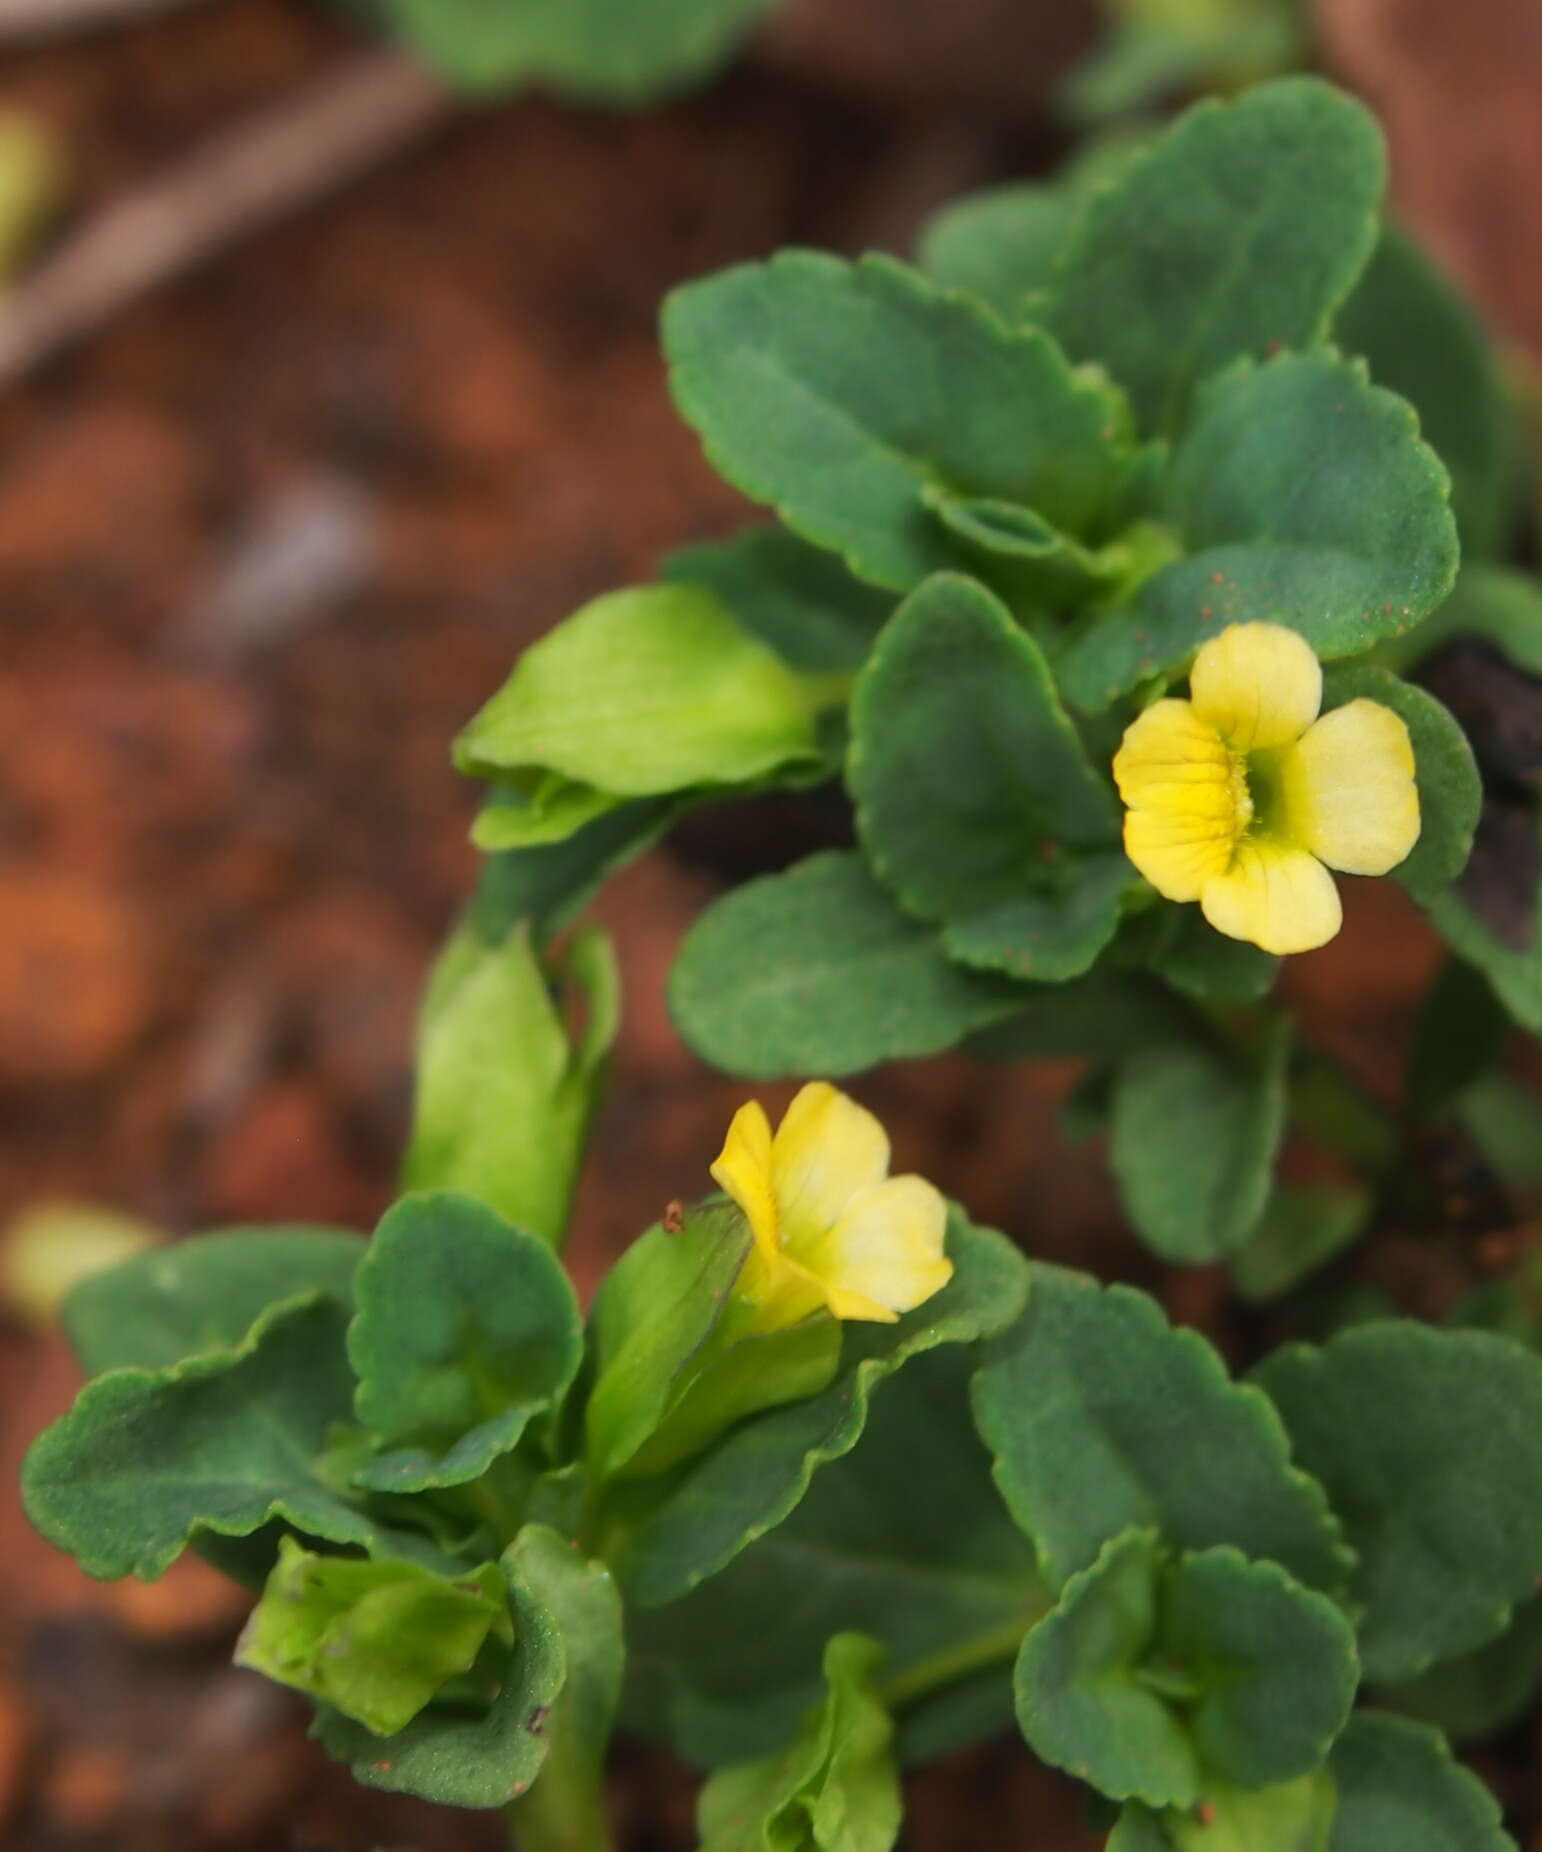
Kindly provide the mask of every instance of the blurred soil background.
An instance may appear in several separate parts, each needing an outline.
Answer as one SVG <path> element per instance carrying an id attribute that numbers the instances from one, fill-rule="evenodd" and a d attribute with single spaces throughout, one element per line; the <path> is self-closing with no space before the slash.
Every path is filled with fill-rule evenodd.
<path id="1" fill-rule="evenodd" d="M 1046 170 L 1066 145 L 1048 98 L 1095 30 L 1078 0 L 796 0 L 709 92 L 635 118 L 523 100 L 457 115 L 417 147 L 337 197 L 234 248 L 0 397 L 0 1217 L 57 1198 L 109 1204 L 175 1233 L 235 1222 L 309 1219 L 368 1228 L 387 1202 L 407 1112 L 413 1015 L 425 965 L 472 883 L 471 796 L 448 768 L 448 740 L 542 629 L 600 590 L 648 575 L 658 554 L 744 517 L 670 411 L 654 336 L 658 299 L 676 281 L 787 242 L 906 250 L 924 213 L 966 187 Z M 494 1847 L 497 1823 L 363 1793 L 304 1742 L 299 1703 L 227 1663 L 243 1600 L 195 1564 L 152 1586 L 96 1587 L 27 1531 L 12 1490 L 26 1440 L 69 1402 L 77 1377 L 61 1345 L 12 1317 L 0 1329 L 0 1844 L 17 1852 L 250 1852 Z M 1325 0 L 1320 26 L 1330 65 L 1385 114 L 1408 213 L 1514 339 L 1542 362 L 1542 11 L 1524 0 Z M 0 57 L 0 102 L 33 110 L 66 145 L 76 222 L 239 120 L 361 54 L 361 43 L 304 0 L 209 0 L 154 22 Z M 616 1074 L 579 1201 L 573 1262 L 585 1286 L 668 1199 L 698 1191 L 740 1088 L 708 1074 L 672 1034 L 660 993 L 675 943 L 718 880 L 802 849 L 775 812 L 715 828 L 710 817 L 620 878 L 599 909 L 617 934 L 630 995 Z M 1096 1147 L 1067 1149 L 1054 1123 L 1073 1068 L 983 1071 L 951 1059 L 870 1077 L 857 1090 L 889 1119 L 898 1154 L 1039 1252 L 1152 1279 L 1121 1227 Z M 1434 947 L 1390 883 L 1355 895 L 1350 931 L 1290 974 L 1318 1032 L 1376 1088 L 1396 1080 L 1410 998 L 1435 964 Z M 1073 1790 L 1006 1745 L 960 1756 L 914 1783 L 907 1847 L 1075 1852 L 1094 1846 Z M 689 1847 L 692 1784 L 662 1755 L 623 1748 L 614 1791 L 626 1852 Z M 1525 1753 L 1488 1769 L 1536 1849 L 1542 1782 Z M 1219 1282 L 1204 1273 L 1158 1282 L 1173 1312 L 1221 1332 Z"/>

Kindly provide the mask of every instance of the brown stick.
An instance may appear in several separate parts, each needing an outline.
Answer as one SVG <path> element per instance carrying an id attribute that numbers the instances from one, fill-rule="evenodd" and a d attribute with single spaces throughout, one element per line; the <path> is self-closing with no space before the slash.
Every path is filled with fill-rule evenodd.
<path id="1" fill-rule="evenodd" d="M 59 37 L 112 25 L 133 23 L 190 4 L 190 0 L 0 0 L 0 44 L 36 39 Z"/>
<path id="2" fill-rule="evenodd" d="M 365 54 L 336 76 L 224 134 L 199 150 L 182 166 L 104 209 L 0 301 L 0 385 L 13 381 L 44 359 L 102 326 L 143 296 L 206 260 L 223 246 L 317 199 L 408 145 L 453 110 L 454 96 L 440 80 L 401 52 L 386 50 Z"/>

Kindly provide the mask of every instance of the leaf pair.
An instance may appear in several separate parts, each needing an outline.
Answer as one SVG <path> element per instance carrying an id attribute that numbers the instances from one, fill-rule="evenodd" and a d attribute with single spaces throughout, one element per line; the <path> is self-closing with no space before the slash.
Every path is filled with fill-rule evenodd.
<path id="1" fill-rule="evenodd" d="M 1042 1758 L 1081 1776 L 1114 1801 L 1135 1799 L 1152 1808 L 1194 1809 L 1214 1781 L 1253 1791 L 1313 1774 L 1348 1718 L 1358 1679 L 1353 1630 L 1332 1600 L 1306 1589 L 1275 1563 L 1250 1561 L 1230 1546 L 1169 1556 L 1154 1531 L 1132 1529 L 1106 1544 L 1094 1564 L 1068 1579 L 1056 1608 L 1027 1634 L 1016 1668 L 1017 1712 L 1024 1736 Z"/>

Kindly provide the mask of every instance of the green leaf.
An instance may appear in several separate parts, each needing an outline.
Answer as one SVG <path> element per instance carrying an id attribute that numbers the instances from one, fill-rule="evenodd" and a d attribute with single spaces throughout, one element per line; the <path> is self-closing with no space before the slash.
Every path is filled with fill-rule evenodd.
<path id="1" fill-rule="evenodd" d="M 1327 1852 L 1517 1852 L 1514 1840 L 1502 1830 L 1499 1806 L 1477 1778 L 1454 1762 L 1443 1737 L 1423 1724 L 1373 1713 L 1360 1713 L 1351 1722 L 1334 1749 L 1330 1767 L 1338 1788 L 1338 1804 Z"/>
<path id="2" fill-rule="evenodd" d="M 934 931 L 906 917 L 883 892 L 856 853 L 832 851 L 814 855 L 785 872 L 748 883 L 712 906 L 686 935 L 668 985 L 670 1011 L 683 1038 L 697 1053 L 724 1071 L 751 1079 L 812 1072 L 836 1078 L 890 1060 L 936 1053 L 1018 1008 L 1022 993 L 1007 983 L 959 969 L 948 959 Z"/>
<path id="3" fill-rule="evenodd" d="M 839 1367 L 842 1343 L 839 1321 L 821 1313 L 785 1330 L 734 1337 L 719 1330 L 654 1431 L 625 1467 L 627 1477 L 653 1477 L 704 1453 L 720 1435 L 753 1414 L 820 1394 L 831 1383 Z"/>
<path id="4" fill-rule="evenodd" d="M 1192 427 L 1174 457 L 1167 510 L 1186 542 L 1186 556 L 1158 571 L 1143 584 L 1132 608 L 1098 613 L 1073 634 L 1056 665 L 1062 691 L 1078 707 L 1095 712 L 1151 676 L 1177 671 L 1207 639 L 1232 623 L 1260 620 L 1286 624 L 1300 631 L 1323 659 L 1351 656 L 1410 629 L 1443 600 L 1454 581 L 1458 549 L 1444 468 L 1418 435 L 1416 418 L 1406 402 L 1370 384 L 1363 365 L 1329 350 L 1240 366 L 1217 379 L 1200 396 Z"/>
<path id="5" fill-rule="evenodd" d="M 1129 569 L 1131 550 L 1123 538 L 1094 552 L 1066 535 L 1031 509 L 997 499 L 963 496 L 929 485 L 923 492 L 924 503 L 958 543 L 979 574 L 1011 595 L 1018 608 L 1031 610 L 1040 606 L 1058 611 L 1084 604 L 1098 593 L 1116 591 Z"/>
<path id="6" fill-rule="evenodd" d="M 1221 0 L 1219 5 L 1191 0 L 1121 0 L 1092 55 L 1074 68 L 1060 92 L 1067 112 L 1078 125 L 1095 125 L 1141 115 L 1175 95 L 1228 94 L 1266 76 L 1310 62 L 1304 20 L 1295 0 Z"/>
<path id="7" fill-rule="evenodd" d="M 409 1723 L 448 1682 L 470 1671 L 494 1629 L 510 1634 L 501 1575 L 492 1563 L 452 1581 L 411 1563 L 366 1561 L 314 1554 L 286 1536 L 281 1541 L 279 1559 L 236 1650 L 235 1661 L 332 1706 L 379 1736 L 391 1735 Z"/>
<path id="8" fill-rule="evenodd" d="M 697 1811 L 702 1852 L 889 1852 L 898 1835 L 903 1807 L 892 1749 L 893 1725 L 875 1690 L 873 1676 L 884 1655 L 877 1641 L 849 1632 L 832 1638 L 824 1657 L 827 1696 L 806 1718 L 786 1750 L 765 1760 L 718 1772 L 705 1784 Z"/>
<path id="9" fill-rule="evenodd" d="M 694 546 L 674 553 L 663 564 L 662 575 L 667 581 L 700 585 L 714 592 L 738 623 L 793 668 L 808 673 L 841 674 L 859 668 L 893 607 L 893 597 L 854 578 L 839 560 L 778 527 L 747 528 L 727 541 Z"/>
<path id="10" fill-rule="evenodd" d="M 819 1692 L 821 1653 L 832 1634 L 860 1630 L 882 1641 L 905 1760 L 923 1759 L 1011 1724 L 1010 1668 L 1022 1636 L 1049 1604 L 1028 1546 L 992 1486 L 988 1457 L 973 1428 L 967 1396 L 975 1362 L 968 1346 L 951 1345 L 915 1358 L 875 1397 L 863 1435 L 850 1454 L 816 1474 L 803 1501 L 784 1522 L 679 1602 L 629 1616 L 629 1724 L 670 1741 L 685 1758 L 711 1767 L 765 1756 L 786 1741 Z"/>
<path id="11" fill-rule="evenodd" d="M 155 1249 L 86 1278 L 71 1294 L 60 1312 L 66 1332 L 83 1368 L 92 1376 L 128 1365 L 158 1371 L 197 1355 L 237 1349 L 265 1310 L 307 1291 L 327 1294 L 340 1308 L 351 1311 L 353 1274 L 366 1249 L 358 1236 L 328 1229 L 303 1227 L 223 1230 Z"/>
<path id="12" fill-rule="evenodd" d="M 1057 984 L 1086 974 L 1117 932 L 1125 899 L 1136 880 L 1122 852 L 1116 850 L 1105 854 L 1070 858 L 1056 865 L 1054 883 L 977 915 L 947 924 L 942 935 L 945 950 L 956 962 L 978 969 L 1000 971 L 1013 977 Z"/>
<path id="13" fill-rule="evenodd" d="M 1364 275 L 1338 315 L 1333 335 L 1343 350 L 1366 358 L 1374 379 L 1411 401 L 1418 413 L 1424 435 L 1451 473 L 1453 504 L 1465 558 L 1470 561 L 1502 552 L 1512 536 L 1518 501 L 1518 425 L 1493 338 L 1471 305 L 1407 231 L 1388 224 Z"/>
<path id="14" fill-rule="evenodd" d="M 1536 1598 L 1517 1609 L 1505 1631 L 1473 1651 L 1438 1663 L 1413 1680 L 1383 1688 L 1379 1695 L 1391 1707 L 1440 1729 L 1459 1742 L 1488 1738 L 1520 1721 L 1531 1708 L 1542 1682 L 1542 1598 Z"/>
<path id="15" fill-rule="evenodd" d="M 1405 1086 L 1407 1109 L 1418 1118 L 1427 1119 L 1451 1107 L 1470 1086 L 1496 1065 L 1510 1034 L 1510 1021 L 1490 985 L 1478 970 L 1456 958 L 1448 958 L 1419 1005 Z"/>
<path id="16" fill-rule="evenodd" d="M 1195 1752 L 1180 1718 L 1165 1700 L 1142 1681 L 1138 1671 L 1157 1634 L 1158 1574 L 1163 1549 L 1155 1532 L 1131 1530 L 1106 1544 L 1094 1563 L 1067 1580 L 1056 1608 L 1033 1628 L 1024 1641 L 1015 1672 L 1017 1716 L 1025 1738 L 1039 1757 L 1084 1779 L 1113 1800 L 1139 1799 L 1155 1807 L 1190 1806 L 1198 1797 L 1199 1771 Z"/>
<path id="17" fill-rule="evenodd" d="M 610 1548 L 626 1591 L 642 1605 L 658 1605 L 682 1596 L 783 1520 L 801 1501 L 816 1470 L 849 1453 L 862 1434 L 873 1389 L 912 1357 L 945 1344 L 968 1343 L 1000 1330 L 1019 1313 L 1027 1287 L 1027 1267 L 1001 1234 L 971 1225 L 956 1208 L 950 1214 L 946 1250 L 955 1267 L 952 1279 L 938 1294 L 893 1324 L 844 1324 L 840 1371 L 824 1393 L 753 1417 L 736 1427 L 708 1453 L 666 1481 L 644 1516 Z"/>
<path id="18" fill-rule="evenodd" d="M 1247 1561 L 1236 1549 L 1221 1547 L 1182 1557 L 1167 1573 L 1162 1585 L 1158 1640 L 1161 1668 L 1199 1687 L 1188 1720 L 1201 1767 L 1247 1790 L 1291 1781 L 1318 1769 L 1349 1716 L 1359 1678 L 1353 1629 L 1337 1605 L 1326 1596 L 1304 1588 L 1275 1563 Z"/>
<path id="19" fill-rule="evenodd" d="M 619 1024 L 619 980 L 609 940 L 595 929 L 575 936 L 566 954 L 566 972 L 584 998 L 589 1016 L 583 1038 L 573 1046 L 528 929 L 517 925 L 501 943 L 489 944 L 467 925 L 450 939 L 435 966 L 420 1017 L 414 1121 L 401 1177 L 405 1190 L 454 1189 L 473 1195 L 554 1246 L 560 1244 L 607 1053 Z"/>
<path id="20" fill-rule="evenodd" d="M 585 1413 L 586 1456 L 591 1472 L 600 1479 L 621 1469 L 657 1429 L 721 1319 L 751 1241 L 743 1216 L 731 1206 L 716 1206 L 687 1213 L 678 1229 L 655 1226 L 626 1249 L 601 1282 L 591 1316 L 591 1341 L 596 1378 Z"/>
<path id="21" fill-rule="evenodd" d="M 1044 882 L 1047 861 L 1067 847 L 1103 846 L 1117 839 L 1118 808 L 1107 779 L 1095 773 L 1057 697 L 1042 653 L 993 596 L 970 579 L 950 575 L 931 578 L 907 599 L 888 624 L 853 693 L 847 779 L 856 804 L 858 829 L 877 874 L 911 912 L 925 919 L 966 921 L 1032 895 Z"/>
<path id="22" fill-rule="evenodd" d="M 1290 1048 L 1290 1024 L 1282 1016 L 1272 1025 L 1261 1048 L 1247 1057 L 1196 1035 L 1135 1051 L 1120 1064 L 1114 1079 L 1110 1157 L 1123 1200 L 1143 1239 L 1163 1258 L 1176 1264 L 1202 1265 L 1238 1250 L 1255 1230 L 1267 1204 L 1286 1121 L 1286 1074 Z"/>
<path id="23" fill-rule="evenodd" d="M 1147 1808 L 1143 1804 L 1131 1802 L 1125 1806 L 1106 1844 L 1105 1852 L 1173 1852 L 1173 1843 L 1165 1829 L 1162 1815 Z"/>
<path id="24" fill-rule="evenodd" d="M 1191 1027 L 1191 1013 L 1174 994 L 1141 973 L 1112 969 L 1106 961 L 1085 976 L 1063 984 L 1021 987 L 1021 1007 L 1002 1021 L 971 1036 L 967 1047 L 980 1059 L 1001 1060 L 1085 1057 L 1108 1059 L 1185 1034 Z"/>
<path id="25" fill-rule="evenodd" d="M 941 290 L 893 260 L 871 256 L 856 264 L 797 250 L 677 290 L 665 306 L 663 329 L 676 404 L 701 437 L 716 468 L 747 495 L 774 508 L 802 538 L 841 554 L 858 576 L 899 591 L 960 562 L 958 552 L 921 503 L 926 485 L 1026 504 L 1072 535 L 1085 531 L 1102 513 L 1129 447 L 1123 400 L 1106 383 L 1074 373 L 1053 341 L 1038 329 L 1011 330 L 977 303 Z"/>
<path id="26" fill-rule="evenodd" d="M 1533 1248 L 1524 1251 L 1518 1261 L 1504 1273 L 1479 1282 L 1458 1297 L 1447 1310 L 1445 1322 L 1457 1327 L 1491 1331 L 1542 1353 L 1542 1251 Z M 1534 1177 L 1539 1168 L 1538 1139 L 1539 1110 L 1534 1094 L 1517 1087 L 1517 1105 L 1524 1101 L 1525 1121 L 1516 1127 L 1516 1138 L 1524 1137 Z M 1484 1158 L 1493 1161 L 1485 1149 Z"/>
<path id="27" fill-rule="evenodd" d="M 1328 1852 L 1336 1808 L 1336 1787 L 1331 1772 L 1325 1769 L 1288 1783 L 1252 1790 L 1214 1781 L 1207 1783 L 1202 1812 L 1191 1815 L 1168 1814 L 1166 1824 L 1172 1852 Z"/>
<path id="28" fill-rule="evenodd" d="M 1261 1305 L 1282 1296 L 1337 1256 L 1366 1230 L 1373 1208 L 1372 1192 L 1361 1183 L 1279 1183 L 1275 1185 L 1259 1223 L 1244 1245 L 1230 1256 L 1228 1271 L 1231 1285 L 1242 1300 Z"/>
<path id="29" fill-rule="evenodd" d="M 1199 1549 L 1226 1542 L 1249 1556 L 1278 1562 L 1307 1586 L 1337 1593 L 1347 1580 L 1348 1558 L 1321 1487 L 1292 1464 L 1284 1427 L 1269 1400 L 1254 1387 L 1232 1383 L 1215 1349 L 1195 1331 L 1170 1328 L 1154 1299 L 1128 1286 L 1103 1287 L 1086 1276 L 1035 1263 L 1027 1310 L 1016 1325 L 988 1348 L 974 1391 L 981 1433 L 995 1457 L 997 1482 L 1019 1524 L 1037 1547 L 1041 1569 L 1056 1587 L 1093 1562 L 1104 1544 L 1132 1527 L 1155 1525 L 1172 1548 Z"/>
<path id="30" fill-rule="evenodd" d="M 555 1406 L 575 1376 L 582 1356 L 582 1328 L 573 1288 L 548 1245 L 470 1197 L 440 1192 L 408 1196 L 386 1213 L 356 1278 L 359 1312 L 349 1332 L 349 1354 L 358 1382 L 355 1404 L 358 1420 L 373 1438 L 381 1454 L 355 1475 L 355 1482 L 371 1489 L 402 1492 L 458 1484 L 480 1477 L 495 1459 L 513 1449 L 533 1417 Z"/>
<path id="31" fill-rule="evenodd" d="M 525 785 L 494 785 L 474 820 L 471 832 L 472 844 L 486 854 L 561 844 L 590 824 L 607 816 L 619 802 L 613 795 L 586 784 L 568 782 L 558 774 L 533 772 Z"/>
<path id="32" fill-rule="evenodd" d="M 1131 1531 L 1107 1544 L 1094 1565 L 1068 1580 L 1058 1605 L 1026 1638 L 1016 1668 L 1018 1717 L 1028 1743 L 1046 1760 L 1080 1775 L 1113 1800 L 1138 1799 L 1153 1807 L 1192 1808 L 1205 1794 L 1211 1777 L 1253 1789 L 1292 1780 L 1318 1768 L 1349 1714 L 1358 1677 L 1352 1629 L 1330 1599 L 1304 1589 L 1275 1564 L 1251 1562 L 1226 1546 L 1168 1561 L 1155 1531 Z"/>
<path id="33" fill-rule="evenodd" d="M 1279 972 L 1281 960 L 1248 943 L 1215 932 L 1195 906 L 1157 903 L 1126 922 L 1120 937 L 1119 952 L 1132 962 L 1148 967 L 1171 985 L 1204 1004 L 1256 1002 L 1270 991 Z"/>
<path id="34" fill-rule="evenodd" d="M 483 1711 L 431 1706 L 396 1735 L 382 1739 L 332 1710 L 319 1712 L 312 1733 L 334 1757 L 351 1763 L 354 1778 L 366 1786 L 413 1795 L 444 1805 L 474 1808 L 508 1807 L 527 1793 L 546 1760 L 553 1712 L 562 1698 L 577 1695 L 587 1711 L 595 1701 L 591 1678 L 603 1686 L 619 1675 L 619 1608 L 610 1575 L 544 1526 L 528 1525 L 499 1562 L 514 1627 L 514 1656 L 501 1686 Z M 569 1679 L 585 1681 L 583 1693 L 568 1693 Z"/>
<path id="35" fill-rule="evenodd" d="M 471 92 L 496 92 L 529 83 L 595 102 L 634 104 L 697 82 L 721 62 L 771 0 L 653 0 L 641 7 L 624 0 L 373 0 L 384 25 L 436 66 L 451 82 Z"/>
<path id="36" fill-rule="evenodd" d="M 737 624 L 712 591 L 699 586 L 671 584 L 616 591 L 592 601 L 524 652 L 507 681 L 462 732 L 454 750 L 460 770 L 529 790 L 540 809 L 598 792 L 608 800 L 659 796 L 702 786 L 738 786 L 816 763 L 819 757 L 809 690 L 772 652 Z M 578 811 L 571 827 L 587 819 Z"/>
<path id="37" fill-rule="evenodd" d="M 1362 662 L 1329 667 L 1324 678 L 1324 712 L 1358 698 L 1368 698 L 1396 712 L 1407 725 L 1415 755 L 1421 826 L 1420 836 L 1411 854 L 1392 873 L 1421 902 L 1437 897 L 1461 872 L 1470 857 L 1482 799 L 1482 785 L 1471 746 L 1450 712 L 1429 693 L 1380 668 Z"/>
<path id="38" fill-rule="evenodd" d="M 680 1227 L 654 1227 L 629 1249 L 601 1283 L 593 1323 L 596 1380 L 585 1414 L 585 1449 L 592 1488 L 617 1475 L 633 1478 L 657 1475 L 704 1451 L 720 1434 L 753 1413 L 822 1392 L 837 1371 L 841 1347 L 839 1323 L 822 1314 L 783 1330 L 746 1336 L 726 1315 L 734 1305 L 729 1297 L 750 1243 L 746 1221 L 736 1207 L 711 1205 L 686 1214 Z"/>
<path id="39" fill-rule="evenodd" d="M 490 854 L 485 861 L 465 924 L 489 947 L 503 943 L 517 925 L 528 924 L 533 941 L 540 945 L 584 907 L 608 878 L 662 837 L 680 811 L 674 798 L 641 799 L 608 809 L 562 841 Z"/>
<path id="40" fill-rule="evenodd" d="M 945 207 L 927 222 L 916 256 L 920 267 L 943 287 L 964 291 L 988 305 L 1009 322 L 1023 318 L 1027 298 L 1049 282 L 1055 260 L 1076 221 L 1077 198 L 1069 188 L 1035 183 L 1012 183 L 973 193 Z"/>
<path id="41" fill-rule="evenodd" d="M 1321 342 L 1375 246 L 1385 174 L 1384 150 L 1375 119 L 1354 100 L 1316 79 L 1296 77 L 1257 87 L 1232 104 L 1206 103 L 1191 109 L 1090 199 L 1060 257 L 1046 304 L 1046 319 L 1075 359 L 1099 361 L 1127 388 L 1143 428 L 1160 434 L 1178 431 L 1196 386 L 1233 360 Z"/>
<path id="42" fill-rule="evenodd" d="M 1490 1072 L 1471 1085 L 1461 1099 L 1458 1116 L 1467 1135 L 1473 1140 L 1482 1158 L 1511 1190 L 1528 1197 L 1542 1189 L 1542 1150 L 1537 1135 L 1542 1116 L 1535 1091 L 1512 1076 L 1502 1072 Z M 1542 1321 L 1542 1306 L 1536 1316 Z"/>
<path id="43" fill-rule="evenodd" d="M 1531 1596 L 1542 1568 L 1542 1361 L 1504 1338 L 1391 1321 L 1343 1331 L 1320 1350 L 1297 1344 L 1266 1358 L 1254 1377 L 1278 1405 L 1301 1463 L 1322 1481 L 1360 1558 L 1352 1591 L 1362 1610 L 1360 1650 L 1368 1677 L 1392 1681 L 1412 1677 L 1432 1663 L 1476 1647 L 1502 1630 L 1512 1607 Z"/>
<path id="44" fill-rule="evenodd" d="M 1290 1782 L 1251 1791 L 1208 1777 L 1200 1809 L 1156 1814 L 1138 1803 L 1128 1804 L 1107 1844 L 1107 1852 L 1328 1852 L 1336 1801 L 1336 1787 L 1330 1771 L 1324 1769 Z"/>
<path id="45" fill-rule="evenodd" d="M 333 1299 L 313 1295 L 268 1310 L 237 1350 L 208 1353 L 157 1374 L 133 1368 L 115 1369 L 87 1384 L 71 1410 L 34 1441 L 23 1470 L 24 1503 L 35 1527 L 95 1577 L 156 1579 L 201 1530 L 225 1537 L 246 1537 L 279 1518 L 312 1537 L 444 1566 L 443 1558 L 425 1540 L 384 1525 L 331 1489 L 317 1470 L 333 1427 L 350 1420 L 353 1383 L 344 1352 L 345 1316 Z"/>

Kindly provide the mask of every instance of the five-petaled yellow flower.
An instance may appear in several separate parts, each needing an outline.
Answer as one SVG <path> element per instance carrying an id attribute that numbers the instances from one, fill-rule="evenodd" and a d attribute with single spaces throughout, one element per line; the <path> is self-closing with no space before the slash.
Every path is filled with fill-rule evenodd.
<path id="1" fill-rule="evenodd" d="M 774 1136 L 761 1104 L 751 1101 L 736 1113 L 711 1174 L 745 1213 L 754 1239 L 734 1291 L 753 1308 L 754 1329 L 788 1326 L 823 1308 L 839 1319 L 891 1322 L 931 1297 L 949 1281 L 953 1267 L 943 1254 L 947 1208 L 940 1192 L 919 1176 L 889 1177 L 890 1143 L 877 1118 L 828 1083 L 814 1082 L 800 1089 Z"/>
<path id="2" fill-rule="evenodd" d="M 1200 649 L 1191 669 L 1189 699 L 1160 699 L 1128 728 L 1112 768 L 1125 806 L 1125 850 L 1138 871 L 1168 900 L 1199 903 L 1212 927 L 1278 955 L 1309 950 L 1330 941 L 1343 921 L 1340 899 L 1329 869 L 1361 875 L 1384 875 L 1407 857 L 1421 832 L 1414 755 L 1404 720 L 1382 704 L 1360 697 L 1320 717 L 1323 671 L 1308 642 L 1293 630 L 1262 622 L 1231 626 Z"/>

